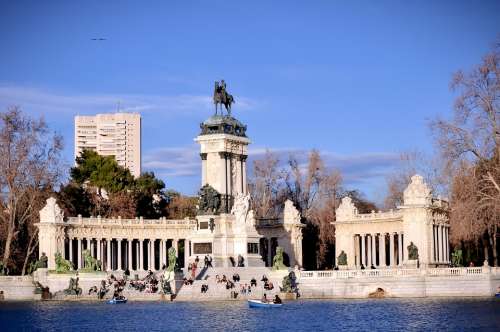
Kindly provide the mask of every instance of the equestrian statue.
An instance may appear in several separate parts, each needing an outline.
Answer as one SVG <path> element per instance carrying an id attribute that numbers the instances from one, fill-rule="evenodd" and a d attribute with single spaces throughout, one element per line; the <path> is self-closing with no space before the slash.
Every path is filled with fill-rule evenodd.
<path id="1" fill-rule="evenodd" d="M 219 104 L 220 106 L 220 110 L 222 116 L 223 111 L 222 110 L 222 106 L 223 104 L 225 108 L 228 116 L 231 116 L 231 105 L 235 102 L 233 96 L 227 92 L 226 88 L 226 84 L 224 80 L 219 81 L 221 82 L 216 81 L 215 84 L 214 91 L 213 100 L 215 107 L 215 115 L 217 115 L 218 107 Z"/>

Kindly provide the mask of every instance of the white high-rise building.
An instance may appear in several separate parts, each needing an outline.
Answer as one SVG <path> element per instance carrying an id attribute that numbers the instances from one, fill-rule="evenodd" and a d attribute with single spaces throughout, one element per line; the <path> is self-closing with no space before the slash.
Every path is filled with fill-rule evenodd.
<path id="1" fill-rule="evenodd" d="M 98 114 L 94 116 L 75 116 L 75 158 L 85 149 L 94 150 L 99 154 L 105 156 L 114 156 L 119 165 L 128 168 L 134 177 L 140 176 L 141 172 L 141 118 L 139 113 L 115 113 L 113 114 Z"/>

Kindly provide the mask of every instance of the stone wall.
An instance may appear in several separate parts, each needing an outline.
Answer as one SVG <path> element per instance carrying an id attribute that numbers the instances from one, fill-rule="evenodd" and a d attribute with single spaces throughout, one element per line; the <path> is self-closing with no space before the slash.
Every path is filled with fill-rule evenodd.
<path id="1" fill-rule="evenodd" d="M 33 283 L 33 278 L 30 276 L 0 276 L 0 291 L 3 291 L 4 299 L 7 300 L 33 300 L 35 287 Z"/>
<path id="2" fill-rule="evenodd" d="M 493 296 L 500 285 L 500 268 L 474 268 L 414 269 L 363 270 L 329 271 L 302 271 L 298 273 L 300 294 L 304 298 L 367 298 L 370 293 L 374 292 L 379 288 L 383 289 L 387 297 L 452 297 L 481 296 Z"/>

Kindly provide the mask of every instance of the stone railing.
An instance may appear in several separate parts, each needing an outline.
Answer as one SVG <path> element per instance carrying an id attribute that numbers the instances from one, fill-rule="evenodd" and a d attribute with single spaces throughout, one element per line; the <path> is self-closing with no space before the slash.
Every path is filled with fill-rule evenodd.
<path id="1" fill-rule="evenodd" d="M 84 218 L 80 216 L 78 217 L 70 217 L 64 222 L 72 225 L 135 225 L 169 225 L 173 226 L 178 225 L 196 225 L 196 220 L 187 219 L 168 219 L 164 218 L 154 219 L 143 219 L 142 217 L 133 219 L 122 219 L 121 217 L 115 218 L 103 218 L 99 216 L 97 217 Z"/>
<path id="2" fill-rule="evenodd" d="M 500 274 L 500 268 L 480 267 L 464 267 L 460 268 L 440 268 L 418 269 L 387 269 L 365 270 L 348 270 L 326 271 L 299 271 L 298 276 L 302 279 L 322 279 L 326 278 L 335 279 L 364 278 L 403 277 L 426 276 L 447 276 L 451 277 L 456 276 L 473 276 L 487 274 Z"/>
<path id="3" fill-rule="evenodd" d="M 337 220 L 338 223 L 364 223 L 369 220 L 378 221 L 382 221 L 396 219 L 402 219 L 402 213 L 399 211 L 392 210 L 383 212 L 381 211 L 377 212 L 373 211 L 371 213 L 359 214 L 355 214 L 345 218 Z"/>

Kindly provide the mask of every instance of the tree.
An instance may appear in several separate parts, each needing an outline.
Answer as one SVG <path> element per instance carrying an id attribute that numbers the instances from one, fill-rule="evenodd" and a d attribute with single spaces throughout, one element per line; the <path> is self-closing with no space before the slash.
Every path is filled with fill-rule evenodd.
<path id="1" fill-rule="evenodd" d="M 13 253 L 19 254 L 24 262 L 25 269 L 27 259 L 33 252 L 37 244 L 36 234 L 37 230 L 32 224 L 38 219 L 39 208 L 53 187 L 59 180 L 61 175 L 60 154 L 62 147 L 62 140 L 60 136 L 49 132 L 48 127 L 43 119 L 34 119 L 25 115 L 15 106 L 0 114 L 0 172 L 0 185 L 2 190 L 0 220 L 2 227 L 2 264 L 16 268 L 20 257 L 13 257 Z M 26 235 L 26 241 L 21 241 L 21 235 Z"/>
<path id="2" fill-rule="evenodd" d="M 334 226 L 330 223 L 335 220 L 335 210 L 339 203 L 342 179 L 339 171 L 329 169 L 324 166 L 321 156 L 316 150 L 312 150 L 308 157 L 306 166 L 301 165 L 295 156 L 290 156 L 288 162 L 284 167 L 280 167 L 280 160 L 274 153 L 267 151 L 262 159 L 254 161 L 253 172 L 249 186 L 252 199 L 252 207 L 256 212 L 256 216 L 260 218 L 276 218 L 280 216 L 286 199 L 292 200 L 299 211 L 306 226 L 304 230 L 303 243 L 304 267 L 311 269 L 322 267 L 331 266 L 334 254 Z"/>
<path id="3" fill-rule="evenodd" d="M 193 218 L 197 215 L 197 210 L 198 197 L 191 197 L 182 195 L 175 191 L 171 190 L 166 193 L 166 195 L 168 198 L 168 204 L 166 209 L 168 218 L 175 219 L 182 219 L 188 217 Z"/>
<path id="4" fill-rule="evenodd" d="M 141 176 L 135 180 L 134 189 L 134 193 L 136 204 L 136 214 L 145 218 L 158 218 L 165 215 L 165 210 L 167 206 L 167 197 L 164 191 L 165 185 L 163 181 L 156 178 L 153 172 L 148 172 L 141 174 Z"/>
<path id="5" fill-rule="evenodd" d="M 394 209 L 403 204 L 403 193 L 411 181 L 411 177 L 416 174 L 423 176 L 426 182 L 434 193 L 444 194 L 448 191 L 447 184 L 448 178 L 444 177 L 443 170 L 442 159 L 431 156 L 417 150 L 402 152 L 400 155 L 399 162 L 393 170 L 386 176 L 387 192 L 384 202 L 385 209 Z"/>
<path id="6" fill-rule="evenodd" d="M 263 158 L 253 161 L 253 173 L 249 183 L 249 190 L 252 198 L 251 202 L 252 208 L 255 212 L 258 218 L 275 218 L 279 217 L 283 205 L 286 199 L 285 180 L 287 172 L 279 167 L 280 160 L 278 159 L 277 155 L 267 150 Z"/>
<path id="7" fill-rule="evenodd" d="M 82 185 L 88 185 L 96 188 L 100 196 L 101 194 L 101 189 L 104 188 L 107 193 L 113 193 L 131 188 L 134 183 L 134 179 L 128 168 L 123 167 L 118 164 L 113 156 L 102 156 L 92 150 L 83 150 L 76 159 L 76 166 L 70 169 L 70 173 L 72 180 L 76 183 Z"/>
<path id="8" fill-rule="evenodd" d="M 430 124 L 436 138 L 441 154 L 446 162 L 446 172 L 451 175 L 453 184 L 451 195 L 451 212 L 450 221 L 454 226 L 454 232 L 457 237 L 472 235 L 476 237 L 481 237 L 486 234 L 493 257 L 493 264 L 497 266 L 497 246 L 498 226 L 500 222 L 500 88 L 500 43 L 497 44 L 491 52 L 484 57 L 481 64 L 475 67 L 468 73 L 459 70 L 454 76 L 450 87 L 459 94 L 454 106 L 454 117 L 450 120 L 437 119 Z M 468 206 L 471 211 L 464 212 L 463 206 Z M 485 257 L 488 258 L 488 249 L 485 249 Z"/>

